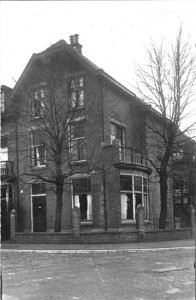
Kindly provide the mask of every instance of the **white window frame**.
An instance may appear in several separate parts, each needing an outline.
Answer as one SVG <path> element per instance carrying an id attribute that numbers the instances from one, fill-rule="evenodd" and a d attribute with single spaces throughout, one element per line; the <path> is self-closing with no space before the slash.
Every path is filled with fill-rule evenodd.
<path id="1" fill-rule="evenodd" d="M 83 179 L 90 179 L 91 181 L 90 177 L 79 177 L 77 178 L 71 179 L 71 183 L 72 203 L 72 208 L 76 207 L 80 208 L 80 204 L 77 198 L 74 197 L 81 195 L 79 194 L 86 194 L 87 196 L 87 220 L 80 220 L 80 223 L 83 225 L 88 224 L 92 224 L 92 191 L 89 193 L 85 193 L 75 194 L 74 196 L 73 187 L 73 181 L 76 179 L 76 180 Z M 89 220 L 88 218 L 89 215 Z"/>
<path id="2" fill-rule="evenodd" d="M 78 126 L 81 124 L 84 126 L 84 131 L 86 131 L 86 124 L 84 120 L 82 119 L 80 120 L 76 122 L 76 121 L 69 125 L 69 149 L 70 161 L 73 162 L 83 161 L 87 161 L 87 145 L 86 148 L 86 157 L 80 159 L 79 154 L 80 149 L 79 148 L 79 143 L 82 142 L 85 144 L 86 144 L 86 137 L 84 133 L 84 136 L 78 137 L 73 137 L 73 133 L 71 127 L 75 125 Z M 72 158 L 73 154 L 73 152 L 74 146 L 77 147 L 77 158 L 75 159 Z"/>
<path id="3" fill-rule="evenodd" d="M 76 109 L 83 108 L 84 106 L 84 77 L 83 75 L 79 75 L 70 79 L 70 108 L 72 109 Z M 79 85 L 77 87 L 74 82 L 79 81 Z M 82 100 L 80 100 L 80 96 L 79 93 L 82 92 Z M 76 99 L 74 102 L 74 93 L 76 95 Z"/>
<path id="4" fill-rule="evenodd" d="M 40 168 L 41 167 L 45 167 L 46 165 L 46 150 L 45 146 L 40 144 L 38 145 L 34 145 L 34 134 L 37 132 L 35 131 L 31 131 L 30 136 L 31 144 L 32 145 L 28 146 L 28 165 L 30 165 L 32 167 L 36 167 Z M 39 149 L 40 147 L 44 147 L 43 164 L 40 160 L 39 155 L 40 157 L 40 153 Z M 36 157 L 33 156 L 36 154 Z"/>
<path id="5" fill-rule="evenodd" d="M 41 88 L 38 88 L 33 91 L 33 101 L 32 105 L 33 105 L 32 109 L 33 115 L 35 119 L 38 119 L 44 116 L 44 109 L 45 105 L 44 104 L 45 94 L 45 90 L 42 86 Z M 35 104 L 36 102 L 39 103 L 39 111 L 37 115 L 35 115 L 36 113 Z"/>
<path id="6" fill-rule="evenodd" d="M 120 190 L 121 200 L 121 223 L 129 223 L 136 222 L 136 206 L 135 208 L 136 202 L 136 194 L 142 194 L 142 205 L 144 206 L 145 212 L 145 220 L 149 220 L 149 204 L 148 185 L 148 177 L 146 176 L 134 174 L 122 174 L 119 176 L 130 176 L 132 181 L 132 191 L 130 190 Z M 126 196 L 126 194 L 132 194 L 133 206 L 133 219 L 123 219 L 122 216 L 122 207 L 124 206 L 122 202 L 123 201 L 124 201 L 122 196 Z M 136 177 L 141 177 L 142 179 L 142 191 L 139 191 L 135 190 L 134 182 L 134 178 Z M 144 191 L 144 177 L 147 181 L 147 192 Z M 146 202 L 145 200 L 145 195 L 147 200 Z M 147 219 L 146 217 L 147 214 Z"/>

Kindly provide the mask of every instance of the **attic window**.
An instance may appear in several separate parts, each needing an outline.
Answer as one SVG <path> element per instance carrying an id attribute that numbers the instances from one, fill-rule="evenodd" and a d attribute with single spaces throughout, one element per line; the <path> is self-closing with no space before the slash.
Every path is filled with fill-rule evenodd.
<path id="1" fill-rule="evenodd" d="M 71 79 L 71 84 L 70 82 L 71 88 L 70 103 L 71 109 L 80 108 L 84 107 L 84 84 L 83 77 L 81 76 L 76 78 Z"/>
<path id="2" fill-rule="evenodd" d="M 45 90 L 42 88 L 38 89 L 33 92 L 33 113 L 35 118 L 39 118 L 43 116 L 44 110 L 44 106 Z"/>

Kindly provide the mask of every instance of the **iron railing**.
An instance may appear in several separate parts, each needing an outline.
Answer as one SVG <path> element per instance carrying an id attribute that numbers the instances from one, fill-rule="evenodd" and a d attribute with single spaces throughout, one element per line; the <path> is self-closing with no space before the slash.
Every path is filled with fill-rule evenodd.
<path id="1" fill-rule="evenodd" d="M 132 148 L 119 147 L 119 161 L 122 162 L 126 163 L 130 163 L 138 165 L 146 166 L 147 164 L 146 158 L 140 153 L 136 150 Z"/>

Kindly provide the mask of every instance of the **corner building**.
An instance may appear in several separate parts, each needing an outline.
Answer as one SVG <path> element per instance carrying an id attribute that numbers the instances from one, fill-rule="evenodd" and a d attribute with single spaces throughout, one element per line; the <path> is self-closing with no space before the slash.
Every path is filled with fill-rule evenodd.
<path id="1" fill-rule="evenodd" d="M 146 157 L 146 144 L 148 133 L 145 125 L 147 114 L 149 118 L 149 107 L 134 94 L 89 60 L 82 53 L 82 47 L 79 43 L 77 35 L 72 35 L 69 44 L 62 40 L 40 53 L 33 54 L 12 92 L 13 109 L 17 109 L 17 131 L 14 142 L 16 157 L 11 158 L 14 166 L 15 180 L 15 193 L 14 206 L 17 211 L 17 230 L 21 232 L 53 232 L 56 202 L 56 196 L 54 192 L 54 184 L 49 180 L 44 182 L 41 178 L 51 179 L 53 175 L 54 165 L 48 149 L 45 145 L 50 142 L 41 143 L 36 135 L 38 128 L 40 133 L 39 119 L 43 120 L 46 116 L 43 112 L 46 107 L 45 100 L 47 96 L 47 89 L 44 81 L 40 83 L 36 82 L 36 74 L 48 76 L 52 66 L 54 71 L 52 79 L 58 74 L 57 78 L 63 85 L 63 92 L 62 99 L 69 99 L 69 106 L 66 110 L 73 109 L 76 114 L 73 121 L 69 126 L 72 131 L 66 145 L 65 162 L 69 157 L 69 164 L 64 163 L 63 171 L 72 175 L 66 177 L 63 191 L 61 232 L 71 232 L 72 224 L 72 210 L 75 205 L 80 208 L 81 232 L 123 230 L 135 231 L 136 227 L 136 206 L 141 203 L 145 209 L 146 229 L 157 229 L 160 210 L 160 202 L 159 185 L 155 171 L 148 164 Z M 173 213 L 171 208 L 168 217 L 172 221 Z M 65 109 L 62 113 L 62 118 L 68 113 Z M 28 95 L 31 90 L 31 97 Z"/>

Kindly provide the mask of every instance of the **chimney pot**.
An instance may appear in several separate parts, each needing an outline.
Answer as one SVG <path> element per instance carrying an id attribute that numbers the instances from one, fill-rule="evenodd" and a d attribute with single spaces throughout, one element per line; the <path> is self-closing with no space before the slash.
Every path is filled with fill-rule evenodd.
<path id="1" fill-rule="evenodd" d="M 75 35 L 71 35 L 70 38 L 70 45 L 75 49 L 79 52 L 78 53 L 82 54 L 82 46 L 83 45 L 79 44 L 78 39 L 79 41 L 79 34 L 73 34 Z"/>
<path id="2" fill-rule="evenodd" d="M 74 37 L 74 43 L 76 43 L 77 45 L 79 36 L 78 34 L 75 34 Z"/>
<path id="3" fill-rule="evenodd" d="M 73 45 L 74 41 L 74 36 L 72 34 L 70 37 L 70 45 Z"/>

